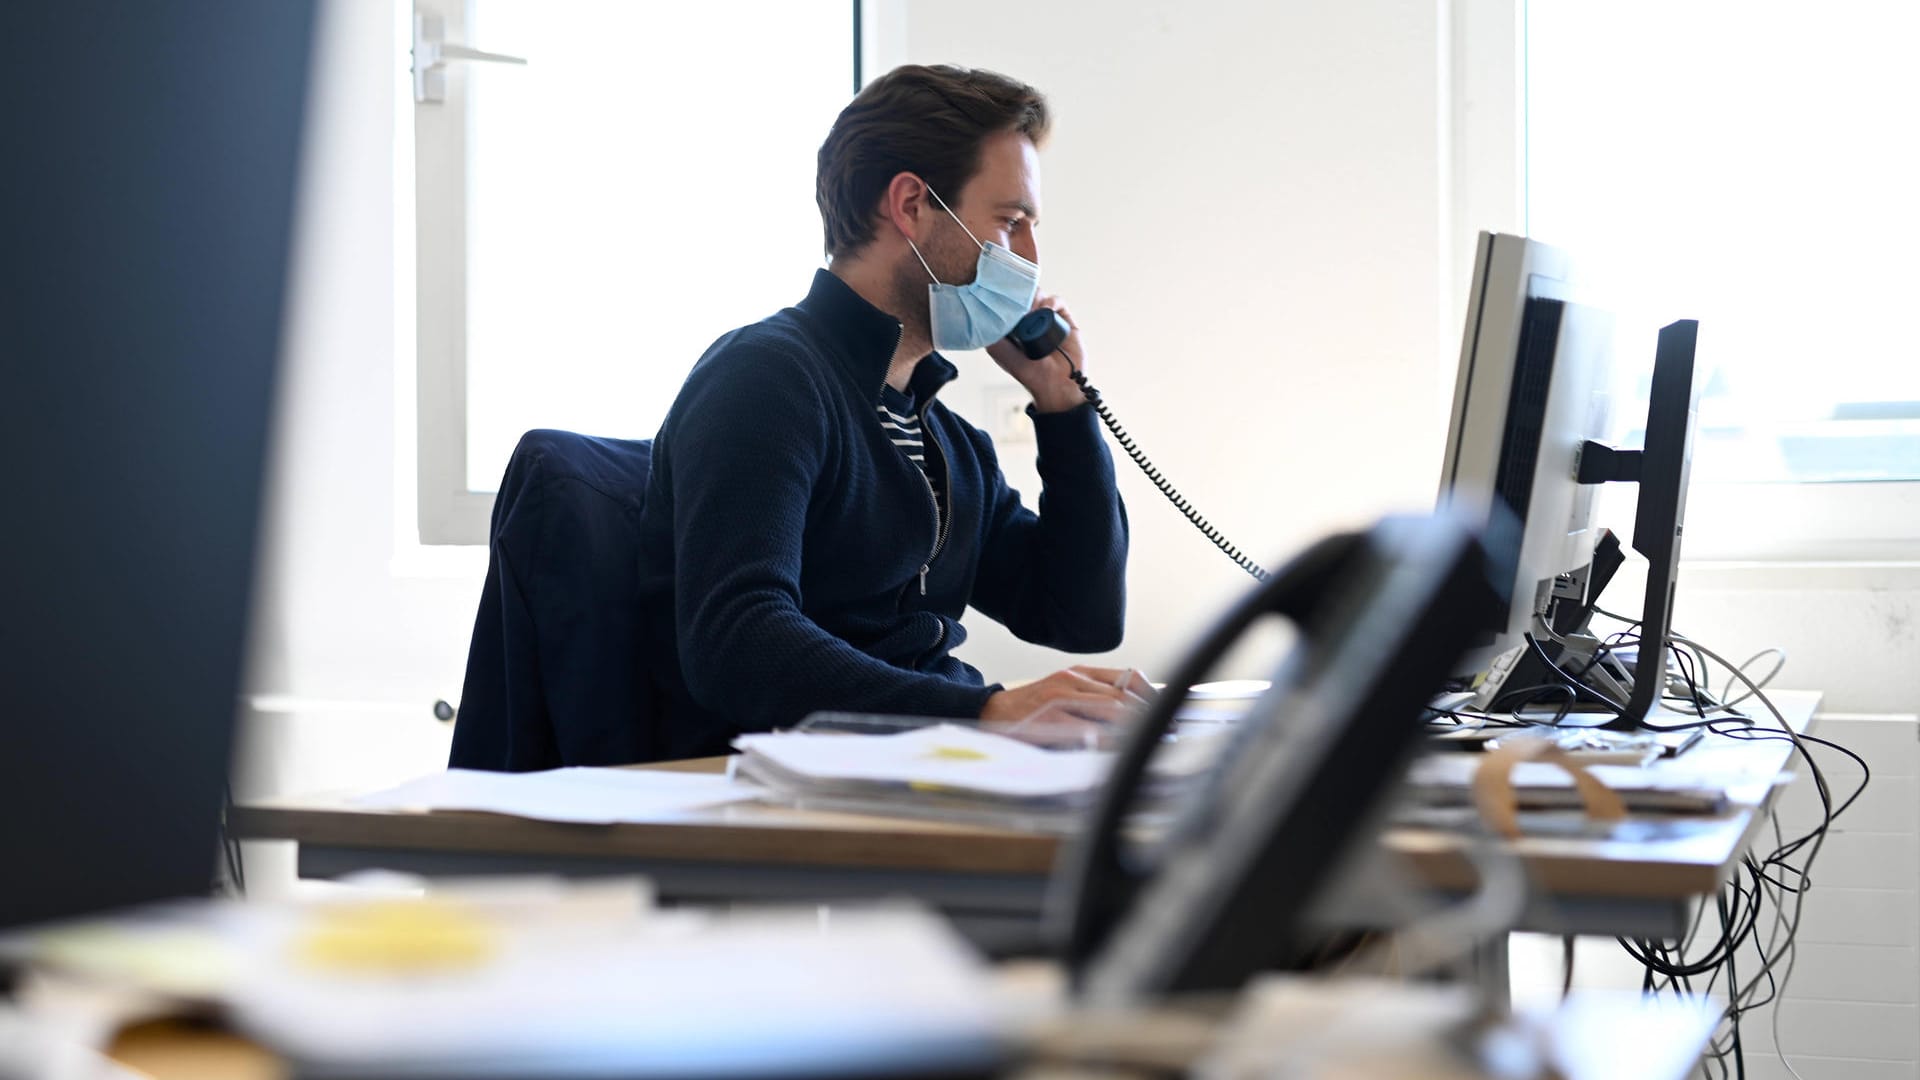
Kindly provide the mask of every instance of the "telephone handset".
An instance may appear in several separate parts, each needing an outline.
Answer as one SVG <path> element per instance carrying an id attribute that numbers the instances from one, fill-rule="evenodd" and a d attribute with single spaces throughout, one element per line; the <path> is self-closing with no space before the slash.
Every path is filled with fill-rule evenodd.
<path id="1" fill-rule="evenodd" d="M 1052 928 L 1075 989 L 1091 1003 L 1125 1005 L 1181 992 L 1234 990 L 1259 971 L 1300 966 L 1315 940 L 1309 914 L 1341 869 L 1346 852 L 1367 845 L 1424 728 L 1422 707 L 1445 683 L 1494 594 L 1488 552 L 1472 528 L 1451 516 L 1388 518 L 1365 532 L 1335 536 L 1314 545 L 1239 600 L 1183 659 L 1144 716 L 1130 725 L 1097 805 L 1057 861 L 1047 903 Z M 1200 791 L 1183 800 L 1157 841 L 1142 842 L 1125 828 L 1143 793 L 1152 789 L 1149 765 L 1193 687 L 1260 622 L 1287 619 L 1300 629 L 1298 643 L 1275 672 L 1272 685 L 1239 722 Z"/>
<path id="2" fill-rule="evenodd" d="M 1067 360 L 1072 379 L 1122 448 L 1164 496 L 1219 549 L 1256 580 L 1266 581 L 1270 574 L 1232 544 L 1176 489 L 1139 449 L 1105 404 L 1098 390 L 1089 383 L 1073 358 L 1062 346 L 1072 329 L 1057 311 L 1044 307 L 1028 312 L 1006 337 L 1032 360 L 1041 360 L 1056 352 Z"/>

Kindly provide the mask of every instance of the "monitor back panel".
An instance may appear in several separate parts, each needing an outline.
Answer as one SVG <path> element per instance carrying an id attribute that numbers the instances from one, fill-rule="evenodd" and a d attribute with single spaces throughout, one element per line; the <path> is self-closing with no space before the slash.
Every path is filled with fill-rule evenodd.
<path id="1" fill-rule="evenodd" d="M 11 0 L 0 7 L 0 122 L 9 165 L 0 171 L 0 459 L 6 462 L 0 525 L 0 926 L 45 920 L 134 902 L 208 891 L 216 860 L 218 821 L 240 680 L 270 408 L 275 380 L 314 7 L 291 0 L 152 5 L 76 0 Z"/>

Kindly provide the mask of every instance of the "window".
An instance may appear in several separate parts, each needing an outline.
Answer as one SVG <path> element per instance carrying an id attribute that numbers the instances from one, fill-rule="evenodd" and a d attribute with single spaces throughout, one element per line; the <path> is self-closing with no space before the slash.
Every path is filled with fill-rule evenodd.
<path id="1" fill-rule="evenodd" d="M 1920 79 L 1908 53 L 1920 27 L 1920 9 L 1909 4 L 1855 2 L 1808 8 L 1700 2 L 1533 0 L 1525 5 L 1525 228 L 1529 234 L 1568 249 L 1596 274 L 1621 321 L 1618 345 L 1651 361 L 1653 328 L 1678 316 L 1700 318 L 1699 374 L 1704 386 L 1694 460 L 1693 516 L 1719 537 L 1708 554 L 1900 555 L 1888 546 L 1906 534 L 1920 466 L 1920 354 L 1903 314 L 1919 292 L 1920 162 L 1908 150 Z M 1746 538 L 1714 512 L 1744 517 Z M 1644 419 L 1643 397 L 1620 412 Z M 1832 486 L 1826 494 L 1785 489 L 1812 484 Z M 1782 547 L 1781 527 L 1799 538 Z"/>
<path id="2" fill-rule="evenodd" d="M 439 98 L 414 104 L 420 531 L 425 544 L 484 544 L 493 493 L 519 435 L 539 426 L 633 439 L 652 436 L 689 368 L 718 335 L 797 301 L 824 255 L 813 187 L 816 148 L 855 86 L 854 5 L 848 0 L 732 0 L 726 3 L 636 4 L 613 0 L 417 0 L 415 34 L 520 58 L 525 64 L 452 59 L 439 70 Z"/>

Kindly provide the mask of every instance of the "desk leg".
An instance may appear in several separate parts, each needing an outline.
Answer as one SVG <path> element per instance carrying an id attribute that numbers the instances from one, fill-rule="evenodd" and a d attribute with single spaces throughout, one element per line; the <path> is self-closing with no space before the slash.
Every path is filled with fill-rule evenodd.
<path id="1" fill-rule="evenodd" d="M 1494 935 L 1476 946 L 1473 952 L 1473 975 L 1482 997 L 1482 1007 L 1501 1015 L 1507 1014 L 1511 1006 L 1511 975 L 1508 934 L 1503 932 Z"/>

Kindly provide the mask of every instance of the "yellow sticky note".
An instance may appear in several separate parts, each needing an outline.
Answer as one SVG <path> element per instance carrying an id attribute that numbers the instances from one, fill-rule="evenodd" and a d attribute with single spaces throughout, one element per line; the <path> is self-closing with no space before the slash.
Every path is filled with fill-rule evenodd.
<path id="1" fill-rule="evenodd" d="M 339 971 L 390 974 L 473 968 L 487 962 L 496 952 L 498 932 L 481 918 L 458 906 L 430 900 L 387 900 L 330 907 L 316 914 L 311 928 L 296 938 L 296 957 L 314 967 Z"/>

